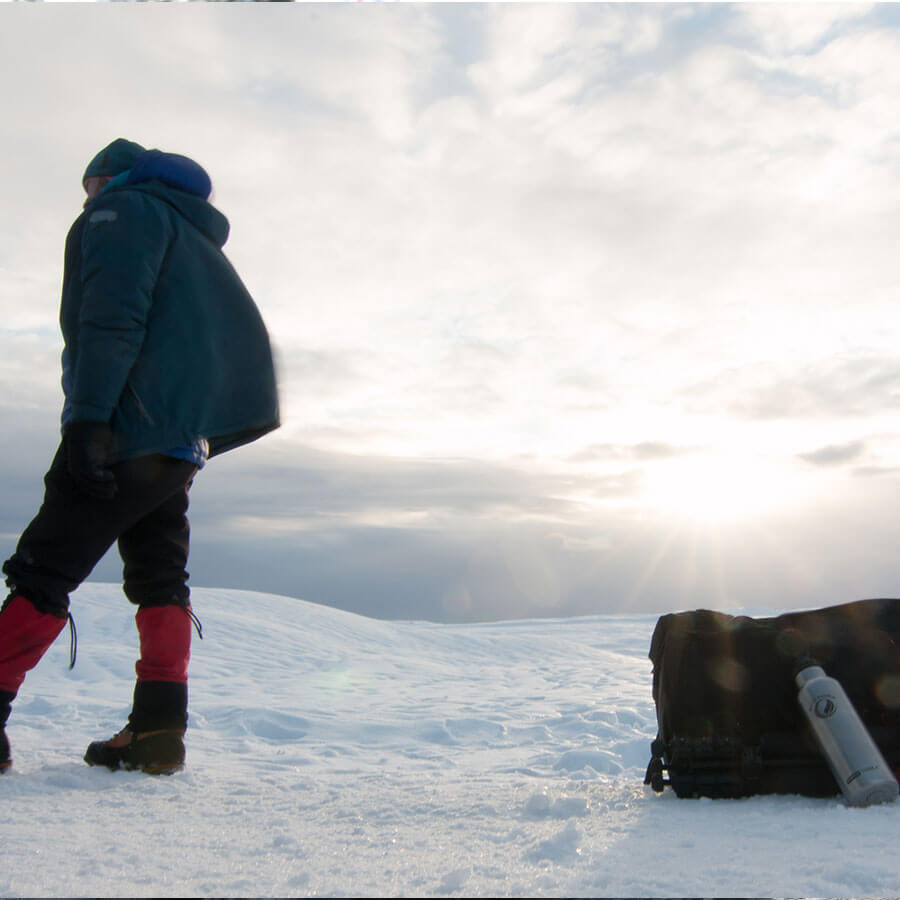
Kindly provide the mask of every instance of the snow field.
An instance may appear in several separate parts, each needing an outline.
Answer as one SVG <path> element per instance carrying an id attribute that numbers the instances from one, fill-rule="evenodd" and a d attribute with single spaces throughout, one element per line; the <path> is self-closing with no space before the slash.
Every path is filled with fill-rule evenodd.
<path id="1" fill-rule="evenodd" d="M 736 896 L 883 897 L 900 895 L 900 864 L 897 859 L 900 805 L 851 811 L 839 801 L 776 796 L 735 801 L 679 801 L 670 791 L 658 797 L 641 784 L 656 726 L 647 653 L 655 616 L 605 617 L 456 626 L 374 620 L 293 599 L 226 590 L 194 589 L 194 606 L 204 625 L 204 641 L 194 640 L 187 768 L 176 776 L 159 778 L 87 768 L 80 759 L 87 742 L 119 730 L 128 712 L 137 645 L 132 609 L 115 586 L 87 584 L 72 598 L 80 642 L 77 667 L 68 673 L 68 642 L 62 637 L 24 684 L 8 727 L 16 765 L 0 782 L 5 815 L 0 826 L 0 894 L 39 896 Z"/>

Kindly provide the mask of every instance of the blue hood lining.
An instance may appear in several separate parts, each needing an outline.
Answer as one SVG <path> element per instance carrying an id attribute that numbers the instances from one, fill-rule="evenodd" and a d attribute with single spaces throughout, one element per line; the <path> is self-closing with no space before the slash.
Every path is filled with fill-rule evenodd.
<path id="1" fill-rule="evenodd" d="M 199 164 L 187 157 L 154 149 L 146 151 L 139 156 L 127 175 L 124 184 L 133 184 L 153 180 L 158 180 L 173 188 L 195 195 L 207 200 L 211 194 L 212 184 L 208 174 Z"/>

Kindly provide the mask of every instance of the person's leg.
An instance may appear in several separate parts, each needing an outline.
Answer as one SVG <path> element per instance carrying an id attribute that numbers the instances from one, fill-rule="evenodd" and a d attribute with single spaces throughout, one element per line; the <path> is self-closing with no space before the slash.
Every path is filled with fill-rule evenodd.
<path id="1" fill-rule="evenodd" d="M 29 670 L 35 667 L 65 626 L 68 616 L 69 594 L 87 575 L 115 538 L 104 525 L 115 508 L 103 509 L 82 502 L 68 475 L 66 449 L 63 441 L 45 477 L 45 494 L 41 508 L 21 536 L 15 553 L 3 566 L 10 592 L 0 611 L 0 772 L 9 769 L 12 761 L 5 726 L 11 711 L 11 706 Z"/>
<path id="2" fill-rule="evenodd" d="M 136 664 L 136 680 L 132 710 L 126 727 L 110 740 L 91 743 L 85 755 L 87 763 L 112 768 L 137 768 L 153 772 L 170 772 L 180 768 L 184 760 L 183 736 L 187 723 L 187 687 L 192 625 L 186 567 L 189 552 L 188 483 L 182 491 L 177 492 L 119 537 L 119 549 L 124 565 L 124 590 L 130 601 L 138 606 L 136 620 L 140 641 L 140 658 Z"/>
<path id="3" fill-rule="evenodd" d="M 141 656 L 136 665 L 137 680 L 134 704 L 129 723 L 133 731 L 178 727 L 184 730 L 187 723 L 187 688 L 191 638 L 191 626 L 187 564 L 189 553 L 190 528 L 187 517 L 190 483 L 119 537 L 119 549 L 124 565 L 124 590 L 130 601 L 138 606 L 136 621 L 140 639 Z"/>
<path id="4" fill-rule="evenodd" d="M 110 739 L 92 742 L 87 749 L 84 758 L 89 765 L 104 766 L 111 769 L 139 769 L 152 774 L 171 773 L 183 767 L 185 756 L 184 736 L 188 720 L 187 705 L 188 700 L 187 675 L 190 652 L 192 620 L 187 607 L 176 605 L 140 608 L 136 616 L 140 642 L 141 655 L 136 665 L 137 680 L 135 684 L 132 709 L 125 727 Z"/>

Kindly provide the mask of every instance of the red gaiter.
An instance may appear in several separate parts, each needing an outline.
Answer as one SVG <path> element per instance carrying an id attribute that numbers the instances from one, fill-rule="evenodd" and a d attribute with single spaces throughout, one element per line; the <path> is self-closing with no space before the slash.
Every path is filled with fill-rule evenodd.
<path id="1" fill-rule="evenodd" d="M 0 615 L 0 690 L 16 694 L 24 679 L 27 672 L 35 666 L 65 626 L 66 619 L 40 612 L 23 596 L 15 596 Z"/>
<path id="2" fill-rule="evenodd" d="M 186 610 L 180 606 L 169 605 L 165 606 L 141 608 L 135 617 L 139 634 L 141 658 L 136 664 L 137 681 L 155 681 L 187 683 L 190 654 L 192 621 Z"/>

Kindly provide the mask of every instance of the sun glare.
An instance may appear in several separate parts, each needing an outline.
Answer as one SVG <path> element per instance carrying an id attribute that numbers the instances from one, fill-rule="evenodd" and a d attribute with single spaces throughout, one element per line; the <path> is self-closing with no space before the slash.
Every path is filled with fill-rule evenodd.
<path id="1" fill-rule="evenodd" d="M 658 463 L 648 470 L 643 498 L 647 507 L 674 519 L 701 526 L 716 526 L 745 523 L 764 515 L 789 508 L 798 500 L 799 490 L 797 478 L 788 468 L 749 454 L 733 455 L 710 455 L 682 458 Z"/>

